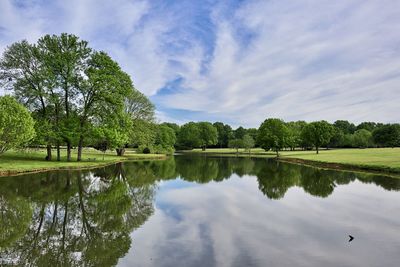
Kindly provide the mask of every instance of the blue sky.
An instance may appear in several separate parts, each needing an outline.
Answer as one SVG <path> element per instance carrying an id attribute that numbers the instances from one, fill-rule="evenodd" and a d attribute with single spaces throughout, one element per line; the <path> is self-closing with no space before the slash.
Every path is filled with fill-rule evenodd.
<path id="1" fill-rule="evenodd" d="M 257 127 L 266 117 L 277 117 L 287 120 L 328 120 L 347 119 L 356 123 L 364 121 L 400 122 L 400 0 L 303 0 L 299 1 L 279 0 L 174 1 L 170 0 L 116 0 L 110 1 L 92 0 L 46 1 L 42 0 L 26 1 L 0 0 L 0 53 L 10 43 L 24 39 L 34 42 L 44 34 L 65 32 L 77 34 L 96 49 L 106 51 L 131 75 L 137 89 L 146 94 L 156 104 L 158 120 L 182 123 L 192 120 L 222 121 L 235 126 Z"/>

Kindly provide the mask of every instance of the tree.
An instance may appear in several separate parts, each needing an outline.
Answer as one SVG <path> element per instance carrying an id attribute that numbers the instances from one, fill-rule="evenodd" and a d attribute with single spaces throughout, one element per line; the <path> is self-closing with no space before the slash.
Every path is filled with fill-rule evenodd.
<path id="1" fill-rule="evenodd" d="M 303 138 L 307 141 L 309 142 L 316 147 L 316 153 L 318 154 L 319 153 L 319 149 L 322 145 L 326 145 L 329 143 L 331 136 L 332 138 L 333 131 L 332 124 L 331 126 L 328 122 L 321 120 L 323 121 L 318 121 L 310 123 L 304 127 L 302 134 Z"/>
<path id="2" fill-rule="evenodd" d="M 243 140 L 241 139 L 231 139 L 233 140 L 229 140 L 228 146 L 229 148 L 233 148 L 236 149 L 237 154 L 240 147 L 241 149 L 243 146 Z"/>
<path id="3" fill-rule="evenodd" d="M 228 147 L 228 144 L 229 140 L 233 138 L 233 133 L 232 128 L 228 125 L 221 122 L 216 122 L 212 125 L 217 129 L 218 135 L 218 139 L 217 146 L 221 148 L 224 147 Z"/>
<path id="4" fill-rule="evenodd" d="M 199 131 L 199 137 L 201 145 L 203 151 L 206 150 L 207 146 L 217 144 L 218 140 L 218 134 L 217 130 L 211 123 L 207 122 L 201 122 L 197 123 Z"/>
<path id="5" fill-rule="evenodd" d="M 125 102 L 125 108 L 126 112 L 130 115 L 133 120 L 140 120 L 149 121 L 149 122 L 154 120 L 154 113 L 155 107 L 153 103 L 143 94 L 139 91 L 133 88 L 132 92 L 128 95 L 127 96 Z"/>
<path id="6" fill-rule="evenodd" d="M 328 145 L 330 146 L 328 147 L 343 147 L 343 146 L 345 139 L 345 135 L 341 129 L 334 127 L 333 128 L 332 136 Z"/>
<path id="7" fill-rule="evenodd" d="M 357 127 L 357 130 L 364 129 L 365 129 L 371 132 L 375 129 L 376 129 L 378 125 L 374 122 L 364 122 L 360 123 Z"/>
<path id="8" fill-rule="evenodd" d="M 61 105 L 57 108 L 62 109 L 63 113 L 62 117 L 58 115 L 58 120 L 62 120 L 63 127 L 61 129 L 61 134 L 67 145 L 67 161 L 71 161 L 71 150 L 74 141 L 78 140 L 77 120 L 74 119 L 74 105 L 80 100 L 77 97 L 82 86 L 80 82 L 83 78 L 83 74 L 87 66 L 87 61 L 91 54 L 92 50 L 88 47 L 88 43 L 71 34 L 62 33 L 61 35 L 46 35 L 38 40 L 38 48 L 42 51 L 43 61 L 49 74 L 49 80 L 52 84 L 51 89 L 57 103 Z M 78 155 L 78 160 L 81 158 Z"/>
<path id="9" fill-rule="evenodd" d="M 51 144 L 55 135 L 49 136 L 50 128 L 54 133 L 53 122 L 50 116 L 50 108 L 52 96 L 47 89 L 49 85 L 48 79 L 49 74 L 43 60 L 43 55 L 37 46 L 29 44 L 26 40 L 17 42 L 6 48 L 0 62 L 0 86 L 7 90 L 13 90 L 15 96 L 18 101 L 26 106 L 29 110 L 33 112 L 37 121 L 36 127 L 47 126 L 46 131 L 41 131 L 45 128 L 40 129 L 38 132 L 41 139 L 47 146 L 47 153 L 46 160 L 52 160 L 51 148 Z"/>
<path id="10" fill-rule="evenodd" d="M 129 134 L 130 134 L 130 143 L 139 148 L 142 152 L 144 148 L 150 148 L 154 144 L 156 137 L 156 126 L 154 123 L 144 120 L 137 119 L 139 120 L 137 120 L 132 121 L 133 125 Z"/>
<path id="11" fill-rule="evenodd" d="M 256 142 L 258 138 L 258 129 L 254 128 L 248 128 L 250 129 L 246 129 L 248 130 L 246 131 L 248 135 L 250 135 L 253 139 L 255 143 L 254 147 L 255 146 L 258 146 L 257 142 Z"/>
<path id="12" fill-rule="evenodd" d="M 180 126 L 179 125 L 175 123 L 164 122 L 159 125 L 164 125 L 169 127 L 170 128 L 174 130 L 175 134 L 176 138 L 177 137 L 180 130 Z"/>
<path id="13" fill-rule="evenodd" d="M 15 148 L 21 145 L 25 144 L 32 139 L 35 135 L 34 126 L 34 122 L 28 110 L 16 101 L 13 97 L 9 96 L 0 97 L 0 154 L 12 148 Z"/>
<path id="14" fill-rule="evenodd" d="M 304 121 L 293 121 L 295 122 L 290 122 L 286 123 L 286 125 L 289 131 L 288 146 L 289 146 L 291 150 L 293 150 L 297 147 L 299 147 L 302 145 L 301 132 L 307 123 Z"/>
<path id="15" fill-rule="evenodd" d="M 180 148 L 185 148 L 194 149 L 192 148 L 197 147 L 201 146 L 200 133 L 200 131 L 198 125 L 194 122 L 190 122 L 185 124 L 181 127 L 179 134 L 178 133 L 177 143 Z"/>
<path id="16" fill-rule="evenodd" d="M 360 129 L 355 132 L 353 136 L 354 140 L 354 145 L 357 147 L 362 148 L 366 148 L 372 145 L 372 136 L 371 132 L 365 129 Z"/>
<path id="17" fill-rule="evenodd" d="M 334 122 L 333 126 L 341 130 L 345 134 L 353 134 L 356 130 L 357 129 L 355 125 L 354 124 L 349 122 L 346 120 L 338 120 Z"/>
<path id="18" fill-rule="evenodd" d="M 376 143 L 381 146 L 388 147 L 392 147 L 399 146 L 400 144 L 400 125 L 398 124 L 387 124 L 380 127 L 373 131 L 373 138 Z"/>
<path id="19" fill-rule="evenodd" d="M 154 114 L 154 107 L 144 95 L 135 89 L 129 76 L 104 52 L 97 52 L 88 47 L 88 43 L 74 35 L 64 33 L 60 35 L 46 35 L 39 39 L 36 44 L 30 44 L 26 41 L 15 43 L 6 49 L 0 62 L 0 85 L 7 89 L 12 89 L 18 101 L 25 105 L 32 113 L 37 122 L 36 127 L 38 134 L 36 142 L 47 143 L 47 159 L 51 161 L 51 146 L 55 143 L 57 150 L 57 160 L 60 160 L 60 145 L 65 142 L 67 146 L 67 160 L 71 161 L 71 150 L 73 145 L 78 145 L 78 162 L 82 157 L 82 148 L 89 136 L 90 128 L 99 127 L 100 122 L 108 118 L 107 124 L 119 127 L 109 132 L 123 128 L 125 132 L 130 132 L 129 126 L 133 124 L 125 119 L 125 113 L 129 113 L 132 120 L 153 120 Z M 123 154 L 125 144 L 117 150 Z M 110 118 L 118 120 L 110 124 Z"/>
<path id="20" fill-rule="evenodd" d="M 252 149 L 255 145 L 254 139 L 248 134 L 245 134 L 243 137 L 242 141 L 243 145 L 244 148 L 249 151 L 250 154 L 251 152 L 251 147 Z"/>
<path id="21" fill-rule="evenodd" d="M 271 118 L 264 121 L 259 128 L 258 133 L 259 131 L 258 138 L 258 142 L 263 149 L 268 150 L 273 149 L 276 153 L 277 157 L 279 157 L 279 150 L 287 146 L 290 135 L 289 131 L 287 127 L 281 119 Z"/>
<path id="22" fill-rule="evenodd" d="M 128 74 L 122 71 L 118 64 L 114 61 L 104 52 L 94 52 L 88 61 L 88 66 L 85 71 L 87 79 L 81 80 L 81 85 L 77 87 L 77 98 L 80 100 L 76 106 L 79 119 L 79 132 L 78 153 L 77 160 L 81 162 L 82 153 L 82 149 L 86 132 L 91 123 L 98 121 L 108 120 L 108 125 L 116 127 L 110 132 L 128 132 L 132 124 L 129 120 L 130 118 L 126 117 L 127 113 L 124 109 L 126 99 L 137 92 L 133 87 L 132 82 Z M 127 134 L 122 138 L 128 142 Z M 113 123 L 109 123 L 111 118 L 115 120 Z M 120 146 L 124 147 L 126 143 L 120 143 Z M 122 137 L 123 133 L 117 134 Z M 116 149 L 121 149 L 121 147 L 116 147 Z"/>
<path id="23" fill-rule="evenodd" d="M 234 131 L 234 137 L 237 139 L 242 139 L 245 134 L 246 134 L 246 130 L 241 126 L 239 127 L 235 130 Z"/>
<path id="24" fill-rule="evenodd" d="M 173 129 L 165 125 L 158 125 L 157 127 L 157 131 L 155 139 L 155 146 L 156 152 L 161 153 L 169 153 L 169 154 L 173 153 L 176 140 L 176 138 L 175 133 Z"/>
<path id="25" fill-rule="evenodd" d="M 94 146 L 104 149 L 103 152 L 108 149 L 116 149 L 118 156 L 123 156 L 125 151 L 125 146 L 129 141 L 130 135 L 129 131 L 132 127 L 132 122 L 127 114 L 121 111 L 118 113 L 113 113 L 108 116 L 103 118 L 98 124 L 93 127 L 92 132 L 94 136 Z"/>

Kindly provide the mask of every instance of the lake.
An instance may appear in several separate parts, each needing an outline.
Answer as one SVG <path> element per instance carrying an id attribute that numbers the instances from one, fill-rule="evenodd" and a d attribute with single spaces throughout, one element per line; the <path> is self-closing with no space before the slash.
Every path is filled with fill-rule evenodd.
<path id="1" fill-rule="evenodd" d="M 162 161 L 127 162 L 93 170 L 77 171 L 56 171 L 0 178 L 0 265 L 38 266 L 282 266 L 400 266 L 400 179 L 371 174 L 326 170 L 279 162 L 269 159 L 192 156 L 174 156 Z M 355 239 L 349 243 L 349 235 Z"/>

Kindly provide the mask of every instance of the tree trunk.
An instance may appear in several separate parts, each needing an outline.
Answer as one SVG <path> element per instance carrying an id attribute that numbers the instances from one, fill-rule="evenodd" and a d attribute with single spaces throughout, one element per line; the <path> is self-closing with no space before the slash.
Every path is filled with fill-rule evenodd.
<path id="1" fill-rule="evenodd" d="M 83 140 L 83 135 L 81 135 L 79 141 L 78 145 L 77 160 L 78 162 L 82 160 L 82 156 Z"/>
<path id="2" fill-rule="evenodd" d="M 319 154 L 319 148 L 320 147 L 316 146 L 316 154 Z"/>
<path id="3" fill-rule="evenodd" d="M 279 151 L 280 150 L 276 149 L 276 153 L 277 159 L 279 156 Z"/>
<path id="4" fill-rule="evenodd" d="M 47 154 L 46 159 L 47 161 L 51 161 L 52 159 L 52 148 L 50 144 L 48 144 L 47 147 Z"/>
<path id="5" fill-rule="evenodd" d="M 60 144 L 59 141 L 58 143 L 57 141 L 57 161 L 61 161 Z"/>
<path id="6" fill-rule="evenodd" d="M 71 145 L 70 141 L 67 141 L 67 161 L 70 162 L 71 160 Z"/>
<path id="7" fill-rule="evenodd" d="M 125 152 L 125 148 L 118 148 L 117 150 L 116 148 L 117 156 L 123 156 Z"/>

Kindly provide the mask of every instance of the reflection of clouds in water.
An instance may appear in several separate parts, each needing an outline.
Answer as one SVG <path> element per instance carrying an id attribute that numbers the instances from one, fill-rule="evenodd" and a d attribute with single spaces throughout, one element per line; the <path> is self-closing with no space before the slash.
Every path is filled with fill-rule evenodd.
<path id="1" fill-rule="evenodd" d="M 235 174 L 231 179 L 220 183 L 212 182 L 201 186 L 187 187 L 178 185 L 174 188 L 165 183 L 161 187 L 157 197 L 155 213 L 144 226 L 132 234 L 133 244 L 129 254 L 119 262 L 121 266 L 200 266 L 264 266 L 269 265 L 292 266 L 392 266 L 400 246 L 400 219 L 397 215 L 388 219 L 388 214 L 394 214 L 400 199 L 400 195 L 395 192 L 388 192 L 381 188 L 356 182 L 343 186 L 338 186 L 333 194 L 326 198 L 313 197 L 298 187 L 291 187 L 280 201 L 267 199 L 258 189 L 257 180 L 253 177 L 238 178 Z M 351 232 L 356 238 L 351 245 L 347 244 L 347 236 Z"/>

